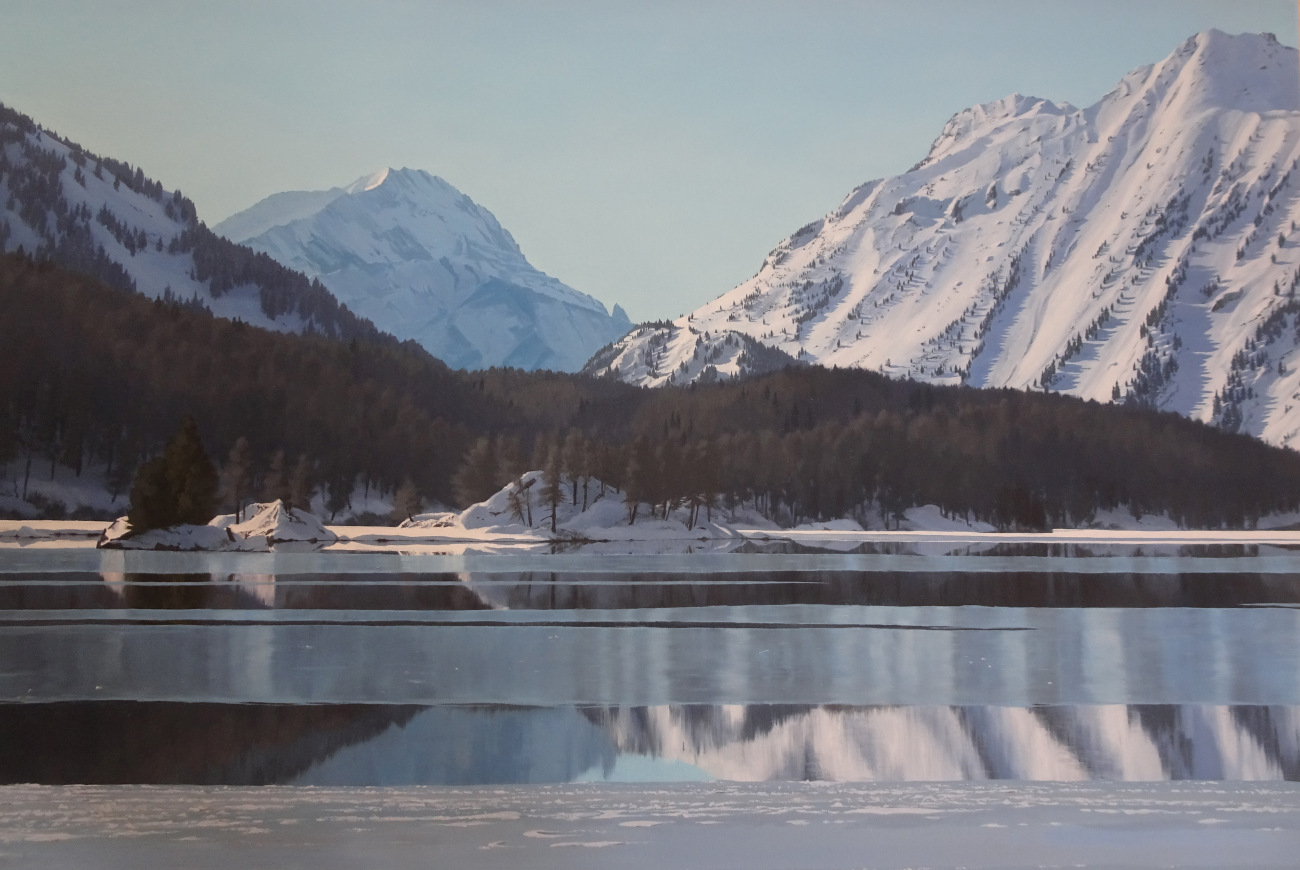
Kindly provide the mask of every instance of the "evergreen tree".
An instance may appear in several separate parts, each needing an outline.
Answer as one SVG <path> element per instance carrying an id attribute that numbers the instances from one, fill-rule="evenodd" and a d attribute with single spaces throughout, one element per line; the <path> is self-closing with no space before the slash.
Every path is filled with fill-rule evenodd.
<path id="1" fill-rule="evenodd" d="M 336 470 L 327 475 L 325 487 L 326 495 L 325 508 L 329 513 L 329 521 L 333 522 L 338 512 L 351 506 L 350 497 L 355 484 L 355 477 L 346 471 Z"/>
<path id="2" fill-rule="evenodd" d="M 561 457 L 562 471 L 570 477 L 572 490 L 572 505 L 577 506 L 578 479 L 581 475 L 586 449 L 586 441 L 577 429 L 570 429 L 563 443 Z"/>
<path id="3" fill-rule="evenodd" d="M 306 454 L 300 454 L 288 481 L 288 498 L 286 502 L 286 506 L 309 512 L 311 508 L 311 501 L 316 489 L 313 477 L 313 467 Z"/>
<path id="4" fill-rule="evenodd" d="M 501 435 L 494 440 L 494 450 L 496 462 L 496 472 L 494 480 L 494 491 L 519 478 L 528 470 L 523 460 L 520 440 L 517 436 Z"/>
<path id="5" fill-rule="evenodd" d="M 557 517 L 558 505 L 564 498 L 561 474 L 560 450 L 552 445 L 543 469 L 542 486 L 539 496 L 541 502 L 549 507 L 551 532 L 554 534 L 557 530 Z"/>
<path id="6" fill-rule="evenodd" d="M 526 521 L 531 527 L 531 510 L 527 502 L 530 498 L 528 491 L 517 481 L 507 490 L 507 507 L 512 518 L 521 523 Z"/>
<path id="7" fill-rule="evenodd" d="M 289 488 L 289 483 L 285 467 L 285 455 L 282 449 L 274 453 L 271 462 L 263 479 L 259 497 L 262 502 L 267 503 L 279 500 L 288 506 L 292 500 Z"/>
<path id="8" fill-rule="evenodd" d="M 220 491 L 222 499 L 227 503 L 233 505 L 237 523 L 243 521 L 243 505 L 249 491 L 251 480 L 251 453 L 249 443 L 246 437 L 241 436 L 235 442 L 221 470 L 221 484 Z"/>
<path id="9" fill-rule="evenodd" d="M 548 431 L 537 432 L 534 439 L 530 462 L 528 470 L 543 470 L 550 460 L 551 453 L 558 449 L 556 433 Z"/>
<path id="10" fill-rule="evenodd" d="M 407 478 L 396 492 L 391 516 L 394 521 L 399 523 L 403 521 L 412 519 L 415 514 L 419 513 L 422 507 L 421 499 L 415 486 L 411 479 Z"/>
<path id="11" fill-rule="evenodd" d="M 182 422 L 180 428 L 167 444 L 162 455 L 149 460 L 140 467 L 131 491 L 131 509 L 127 515 L 132 534 L 158 528 L 165 528 L 180 524 L 205 524 L 214 514 L 218 479 L 216 471 L 201 442 L 195 420 L 187 415 Z"/>
<path id="12" fill-rule="evenodd" d="M 132 443 L 123 446 L 117 451 L 117 455 L 113 457 L 107 472 L 106 481 L 111 499 L 116 501 L 117 497 L 124 492 L 128 492 L 138 468 L 138 446 Z"/>
<path id="13" fill-rule="evenodd" d="M 648 478 L 651 473 L 651 448 L 644 437 L 635 440 L 628 453 L 626 469 L 623 475 L 624 502 L 628 511 L 629 525 L 634 525 L 641 501 L 646 498 L 650 488 Z"/>
<path id="14" fill-rule="evenodd" d="M 491 438 L 479 437 L 467 452 L 459 468 L 451 479 L 455 499 L 460 506 L 465 507 L 485 500 L 498 490 L 498 464 Z"/>

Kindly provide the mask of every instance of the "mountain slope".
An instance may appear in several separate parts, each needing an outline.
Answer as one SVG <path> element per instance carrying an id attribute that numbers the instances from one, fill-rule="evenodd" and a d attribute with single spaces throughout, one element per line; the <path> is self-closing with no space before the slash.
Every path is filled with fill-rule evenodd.
<path id="1" fill-rule="evenodd" d="M 216 230 L 324 283 L 341 301 L 400 338 L 413 339 L 453 366 L 463 368 L 498 366 L 576 370 L 601 346 L 623 335 L 631 325 L 618 306 L 611 317 L 601 303 L 534 269 L 511 237 L 490 212 L 443 180 L 422 171 L 405 169 L 380 171 L 343 189 L 277 194 L 218 224 Z"/>
<path id="2" fill-rule="evenodd" d="M 282 331 L 309 331 L 343 339 L 387 340 L 372 325 L 343 308 L 323 286 L 260 255 L 217 236 L 198 220 L 194 205 L 178 191 L 170 192 L 128 164 L 92 153 L 41 128 L 29 118 L 0 104 L 0 252 L 21 251 L 94 277 L 118 288 L 136 290 L 150 297 L 197 301 L 219 315 Z"/>
<path id="3" fill-rule="evenodd" d="M 1300 69 L 1296 53 L 1267 34 L 1233 36 L 1212 30 L 1192 37 L 1162 62 L 1134 70 L 1096 104 L 1085 109 L 1016 94 L 954 115 L 921 163 L 903 175 L 862 184 L 831 213 L 794 233 L 769 254 L 756 276 L 667 327 L 640 330 L 606 351 L 586 369 L 646 385 L 691 381 L 707 369 L 719 343 L 737 332 L 812 363 L 865 368 L 936 383 L 1056 390 L 1103 401 L 1122 400 L 1170 410 L 1282 444 L 1300 444 L 1300 302 L 1295 297 L 1300 271 Z M 738 368 L 714 364 L 724 377 Z"/>

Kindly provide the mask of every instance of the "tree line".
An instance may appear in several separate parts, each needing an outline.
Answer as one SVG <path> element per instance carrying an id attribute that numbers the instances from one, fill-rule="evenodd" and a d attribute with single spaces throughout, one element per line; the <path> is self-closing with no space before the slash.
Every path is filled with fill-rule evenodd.
<path id="1" fill-rule="evenodd" d="M 910 505 L 933 503 L 951 515 L 986 521 L 1003 528 L 1037 528 L 1086 522 L 1097 510 L 1126 506 L 1198 526 L 1247 526 L 1265 513 L 1295 509 L 1300 499 L 1300 454 L 1169 414 L 1048 394 L 938 386 L 892 380 L 871 372 L 802 366 L 733 381 L 650 390 L 587 376 L 502 369 L 453 371 L 414 344 L 273 333 L 174 302 L 148 299 L 29 257 L 0 256 L 0 346 L 0 475 L 20 488 L 34 476 L 95 467 L 125 493 L 141 464 L 158 455 L 189 413 L 219 476 L 240 465 L 247 493 L 262 494 L 268 482 L 298 476 L 300 493 L 319 492 L 338 519 L 346 519 L 354 490 L 406 491 L 407 508 L 422 498 L 460 506 L 480 500 L 534 469 L 565 480 L 564 499 L 578 505 L 603 483 L 625 501 L 629 522 L 682 507 L 705 519 L 718 507 L 748 504 L 783 524 L 877 511 L 891 523 Z M 228 487 L 218 486 L 218 502 L 229 511 L 238 500 Z M 546 505 L 531 491 L 524 511 L 537 507 L 548 520 Z"/>

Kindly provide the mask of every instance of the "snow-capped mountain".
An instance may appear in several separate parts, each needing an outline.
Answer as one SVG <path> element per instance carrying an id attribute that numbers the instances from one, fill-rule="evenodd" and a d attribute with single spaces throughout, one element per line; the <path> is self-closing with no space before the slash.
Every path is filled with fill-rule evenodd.
<path id="1" fill-rule="evenodd" d="M 218 315 L 281 331 L 310 330 L 341 338 L 379 336 L 374 327 L 346 310 L 319 284 L 247 249 L 217 237 L 199 221 L 194 204 L 178 191 L 169 191 L 126 163 L 99 156 L 42 128 L 26 116 L 0 104 L 0 251 L 25 253 L 85 273 L 122 289 L 132 289 L 154 298 L 169 297 L 182 301 L 196 300 Z"/>
<path id="2" fill-rule="evenodd" d="M 771 252 L 755 277 L 668 326 L 642 327 L 592 359 L 587 369 L 649 386 L 745 371 L 738 334 L 812 363 L 862 368 L 938 383 L 1054 390 L 1101 401 L 1130 401 L 1177 412 L 1281 444 L 1300 445 L 1300 231 L 1300 58 L 1269 34 L 1232 36 L 1213 30 L 1193 36 L 1162 62 L 1129 72 L 1113 91 L 1085 110 L 1019 94 L 960 112 L 951 119 L 922 161 L 901 176 L 868 182 L 851 192 L 836 210 L 796 231 Z"/>
<path id="3" fill-rule="evenodd" d="M 401 339 L 413 339 L 451 365 L 465 369 L 498 366 L 576 370 L 600 347 L 625 334 L 631 325 L 618 305 L 611 316 L 600 302 L 531 267 L 515 241 L 490 212 L 440 178 L 416 169 L 378 171 L 346 187 L 326 191 L 278 193 L 218 224 L 214 230 L 321 281 L 350 308 Z"/>

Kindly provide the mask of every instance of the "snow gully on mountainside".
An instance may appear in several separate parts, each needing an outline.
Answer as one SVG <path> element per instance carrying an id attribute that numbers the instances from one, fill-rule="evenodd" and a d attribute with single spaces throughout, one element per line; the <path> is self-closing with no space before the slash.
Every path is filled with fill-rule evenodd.
<path id="1" fill-rule="evenodd" d="M 1192 37 L 1161 62 L 1134 70 L 1097 103 L 1085 109 L 1018 94 L 960 112 L 950 120 L 923 160 L 901 176 L 869 182 L 851 192 L 837 209 L 791 235 L 769 254 L 756 276 L 670 325 L 644 326 L 592 359 L 586 370 L 649 386 L 731 376 L 751 368 L 738 346 L 751 342 L 802 361 L 869 369 L 935 383 L 1054 390 L 1100 401 L 1126 401 L 1169 410 L 1285 445 L 1300 445 L 1300 77 L 1300 56 L 1268 34 L 1229 35 L 1211 30 Z"/>

